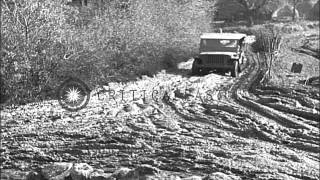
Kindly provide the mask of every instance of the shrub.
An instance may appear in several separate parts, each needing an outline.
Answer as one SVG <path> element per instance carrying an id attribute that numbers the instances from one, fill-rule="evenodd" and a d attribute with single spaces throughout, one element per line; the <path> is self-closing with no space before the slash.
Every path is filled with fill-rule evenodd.
<path id="1" fill-rule="evenodd" d="M 256 37 L 256 41 L 252 44 L 252 50 L 257 53 L 264 55 L 263 63 L 267 69 L 266 74 L 263 80 L 262 80 L 264 83 L 268 81 L 267 80 L 271 78 L 271 70 L 274 62 L 277 58 L 279 52 L 281 48 L 282 38 L 282 33 L 280 28 L 273 25 L 266 25 L 261 29 L 254 31 L 255 37 Z"/>
<path id="2" fill-rule="evenodd" d="M 1 67 L 1 97 L 5 97 L 11 102 L 24 102 L 33 101 L 48 95 L 47 91 L 54 90 L 67 76 L 74 76 L 79 77 L 93 87 L 99 84 L 103 84 L 116 78 L 131 77 L 137 75 L 154 73 L 162 68 L 174 68 L 177 61 L 185 60 L 188 56 L 197 52 L 198 38 L 201 33 L 210 31 L 210 23 L 214 8 L 214 3 L 208 0 L 158 1 L 139 0 L 119 1 L 98 1 L 91 6 L 76 8 L 64 5 L 64 0 L 53 1 L 47 0 L 5 0 L 2 7 L 1 25 L 3 29 L 1 35 L 5 52 L 1 54 L 3 67 Z"/>
<path id="3" fill-rule="evenodd" d="M 254 52 L 267 53 L 272 53 L 279 50 L 280 48 L 282 38 L 281 33 L 281 29 L 273 25 L 267 25 L 262 28 L 257 30 L 254 30 L 253 32 L 254 36 L 255 34 L 256 40 L 252 45 L 253 50 Z"/>
<path id="4" fill-rule="evenodd" d="M 58 29 L 66 28 L 65 19 L 67 19 L 64 13 L 70 10 L 67 6 L 63 6 L 62 1 L 57 1 L 53 2 L 48 0 L 11 0 L 9 1 L 3 1 L 1 15 L 1 25 L 2 29 L 1 34 L 2 42 L 1 65 L 1 82 L 3 85 L 1 91 L 1 99 L 5 97 L 10 100 L 24 103 L 29 100 L 33 100 L 41 95 L 43 91 L 48 91 L 52 79 L 55 79 L 56 73 L 56 69 L 58 62 L 61 57 L 65 47 L 57 40 L 61 37 Z"/>

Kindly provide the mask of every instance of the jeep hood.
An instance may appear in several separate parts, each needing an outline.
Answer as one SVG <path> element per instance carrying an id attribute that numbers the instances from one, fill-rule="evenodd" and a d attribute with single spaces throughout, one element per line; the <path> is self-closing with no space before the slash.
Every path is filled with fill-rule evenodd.
<path id="1" fill-rule="evenodd" d="M 229 55 L 230 56 L 237 55 L 237 53 L 235 52 L 201 52 L 200 55 Z"/>

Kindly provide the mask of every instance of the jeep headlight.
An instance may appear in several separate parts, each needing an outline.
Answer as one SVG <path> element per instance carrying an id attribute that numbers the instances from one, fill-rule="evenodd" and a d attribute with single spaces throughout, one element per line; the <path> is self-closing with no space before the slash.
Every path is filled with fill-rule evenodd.
<path id="1" fill-rule="evenodd" d="M 232 58 L 239 58 L 239 55 L 238 54 L 234 54 L 233 53 Z"/>
<path id="2" fill-rule="evenodd" d="M 194 60 L 198 63 L 196 64 L 202 64 L 202 60 L 198 57 L 197 56 Z"/>

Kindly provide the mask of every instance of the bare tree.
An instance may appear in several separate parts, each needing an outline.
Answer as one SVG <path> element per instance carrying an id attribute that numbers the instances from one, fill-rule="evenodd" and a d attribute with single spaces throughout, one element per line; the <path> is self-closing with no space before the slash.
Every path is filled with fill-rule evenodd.
<path id="1" fill-rule="evenodd" d="M 248 18 L 248 22 L 251 27 L 254 23 L 254 18 L 257 14 L 259 10 L 267 4 L 270 0 L 236 0 L 238 3 L 242 5 L 246 12 L 246 14 Z"/>

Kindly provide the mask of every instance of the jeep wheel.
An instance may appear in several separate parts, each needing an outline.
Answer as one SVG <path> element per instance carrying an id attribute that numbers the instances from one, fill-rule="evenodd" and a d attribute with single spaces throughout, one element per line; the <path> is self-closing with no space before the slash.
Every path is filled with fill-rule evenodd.
<path id="1" fill-rule="evenodd" d="M 239 75 L 239 65 L 238 61 L 234 61 L 233 64 L 233 68 L 231 72 L 231 76 L 234 77 L 238 77 Z"/>
<path id="2" fill-rule="evenodd" d="M 192 75 L 199 75 L 200 71 L 200 69 L 201 68 L 197 67 L 198 62 L 199 64 L 199 59 L 195 59 L 193 62 L 192 67 Z"/>
<path id="3" fill-rule="evenodd" d="M 210 73 L 210 69 L 204 68 L 205 69 L 201 69 L 201 75 L 206 75 Z"/>

